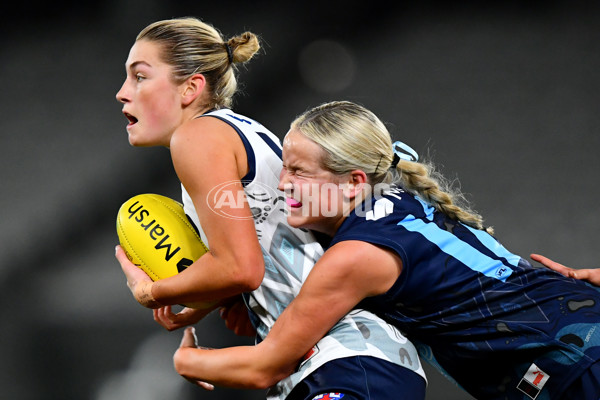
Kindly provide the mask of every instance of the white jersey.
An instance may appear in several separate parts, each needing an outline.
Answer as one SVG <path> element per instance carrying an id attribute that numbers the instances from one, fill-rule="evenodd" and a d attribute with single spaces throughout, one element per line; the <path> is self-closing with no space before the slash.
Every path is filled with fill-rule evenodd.
<path id="1" fill-rule="evenodd" d="M 287 223 L 285 198 L 277 189 L 282 164 L 281 157 L 281 145 L 279 139 L 259 123 L 227 109 L 207 113 L 203 116 L 215 117 L 227 123 L 237 131 L 244 144 L 248 159 L 249 171 L 242 181 L 246 198 L 252 213 L 265 262 L 265 275 L 260 287 L 245 296 L 260 340 L 264 339 L 277 318 L 299 292 L 302 285 L 317 260 L 323 253 L 322 247 L 309 231 L 290 227 Z M 267 395 L 269 399 L 285 399 L 294 386 L 324 363 L 336 359 L 359 355 L 375 357 L 389 361 L 407 368 L 425 377 L 415 348 L 398 330 L 370 312 L 358 309 L 345 316 L 307 355 L 294 373 L 271 388 Z M 197 226 L 205 243 L 210 246 L 200 226 L 198 215 L 189 195 L 182 185 L 184 210 Z M 219 213 L 218 204 L 228 201 L 237 201 L 226 194 L 227 183 L 209 193 L 216 205 L 214 211 Z"/>

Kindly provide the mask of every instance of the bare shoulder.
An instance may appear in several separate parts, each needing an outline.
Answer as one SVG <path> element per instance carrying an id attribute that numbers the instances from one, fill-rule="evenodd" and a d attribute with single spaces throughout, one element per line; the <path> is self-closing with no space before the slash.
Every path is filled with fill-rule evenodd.
<path id="1" fill-rule="evenodd" d="M 227 123 L 217 118 L 207 117 L 203 117 L 187 121 L 177 128 L 173 135 L 171 142 L 171 147 L 180 147 L 187 148 L 188 143 L 200 142 L 207 146 L 215 145 L 228 147 L 237 143 L 242 144 L 235 130 Z"/>
<path id="2" fill-rule="evenodd" d="M 185 186 L 186 174 L 210 171 L 216 179 L 225 179 L 230 180 L 239 179 L 247 173 L 248 165 L 244 144 L 234 128 L 225 122 L 215 118 L 204 117 L 191 120 L 181 125 L 173 134 L 170 145 L 170 151 L 176 169 L 180 178 Z M 221 173 L 225 175 L 219 177 Z"/>

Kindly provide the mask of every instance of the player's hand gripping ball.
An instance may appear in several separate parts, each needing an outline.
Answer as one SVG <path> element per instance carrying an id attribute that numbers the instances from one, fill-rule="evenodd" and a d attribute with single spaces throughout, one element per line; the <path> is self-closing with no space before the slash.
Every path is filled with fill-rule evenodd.
<path id="1" fill-rule="evenodd" d="M 199 234 L 189 220 L 180 203 L 167 197 L 155 194 L 140 194 L 126 201 L 119 209 L 116 224 L 119 241 L 127 256 L 132 263 L 139 267 L 154 281 L 175 275 L 182 271 L 208 251 Z M 207 308 L 215 303 L 212 302 L 188 304 L 195 308 Z"/>

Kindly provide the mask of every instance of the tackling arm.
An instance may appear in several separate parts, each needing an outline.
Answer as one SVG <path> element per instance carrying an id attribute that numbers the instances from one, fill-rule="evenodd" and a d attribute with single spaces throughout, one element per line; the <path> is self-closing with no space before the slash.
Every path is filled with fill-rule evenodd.
<path id="1" fill-rule="evenodd" d="M 282 313 L 265 339 L 256 346 L 234 347 L 215 350 L 200 349 L 193 346 L 181 346 L 175 354 L 174 361 L 177 372 L 188 379 L 235 387 L 252 388 L 267 388 L 292 373 L 305 354 L 346 314 L 351 310 L 365 297 L 384 293 L 393 285 L 401 270 L 400 259 L 387 251 L 364 242 L 349 241 L 337 244 L 327 251 L 310 273 L 299 294 Z"/>

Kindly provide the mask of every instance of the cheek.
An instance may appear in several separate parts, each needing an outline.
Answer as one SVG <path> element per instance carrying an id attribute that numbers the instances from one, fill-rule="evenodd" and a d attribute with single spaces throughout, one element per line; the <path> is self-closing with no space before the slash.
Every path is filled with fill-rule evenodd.
<path id="1" fill-rule="evenodd" d="M 301 196 L 301 201 L 306 204 L 310 203 L 314 203 L 315 201 L 319 201 L 320 197 L 320 191 L 318 185 L 308 182 L 304 182 L 301 180 L 297 180 L 293 183 L 295 192 L 300 192 Z"/>
<path id="2" fill-rule="evenodd" d="M 305 182 L 298 185 L 301 193 L 301 201 L 305 210 L 303 211 L 312 210 L 311 216 L 317 216 L 320 214 L 319 210 L 332 208 L 332 204 L 336 199 L 335 191 L 333 191 L 326 185 Z"/>
<path id="3" fill-rule="evenodd" d="M 330 211 L 336 211 L 339 206 L 340 195 L 339 190 L 335 187 L 328 187 L 328 189 L 322 193 L 321 198 L 321 202 L 326 205 L 327 209 Z"/>
<path id="4" fill-rule="evenodd" d="M 144 107 L 143 111 L 145 117 L 149 123 L 154 124 L 160 123 L 160 121 L 174 112 L 176 104 L 172 87 L 162 84 L 164 85 L 155 85 L 154 87 L 148 88 L 141 92 L 139 98 Z"/>

